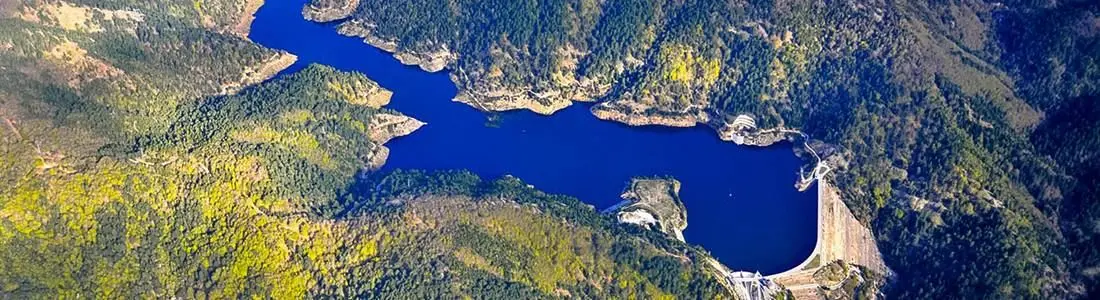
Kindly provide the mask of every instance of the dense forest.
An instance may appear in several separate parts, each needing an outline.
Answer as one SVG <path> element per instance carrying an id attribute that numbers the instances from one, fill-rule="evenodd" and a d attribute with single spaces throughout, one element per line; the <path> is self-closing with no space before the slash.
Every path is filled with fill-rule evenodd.
<path id="1" fill-rule="evenodd" d="M 0 3 L 0 298 L 353 298 L 548 298 L 568 296 L 587 298 L 733 298 L 707 265 L 694 263 L 710 257 L 704 251 L 654 233 L 620 225 L 572 197 L 545 194 L 512 177 L 486 181 L 463 171 L 432 173 L 401 171 L 384 174 L 363 171 L 383 154 L 385 140 L 405 133 L 378 119 L 416 121 L 383 107 L 391 94 L 365 76 L 316 65 L 252 86 L 274 73 L 264 67 L 285 54 L 262 48 L 243 38 L 238 23 L 250 13 L 245 2 L 208 0 L 195 2 L 155 1 L 7 1 Z"/>
<path id="2" fill-rule="evenodd" d="M 1095 150 L 1100 144 L 1100 101 L 1094 96 L 1086 96 L 1060 103 L 1055 111 L 1044 124 L 1033 133 L 1032 140 L 1038 149 L 1059 161 L 1064 169 L 1073 179 L 1068 186 L 1057 191 L 1064 194 L 1062 206 L 1058 208 L 1062 226 L 1069 250 L 1075 257 L 1083 268 L 1080 272 L 1096 274 L 1096 266 L 1100 264 L 1100 226 L 1096 221 L 1100 213 L 1100 158 Z M 1085 278 L 1089 293 L 1095 295 L 1100 293 L 1100 280 L 1093 276 Z"/>
<path id="3" fill-rule="evenodd" d="M 1094 1 L 732 1 L 688 0 L 684 1 L 586 0 L 460 1 L 362 0 L 341 26 L 362 28 L 354 34 L 390 43 L 398 53 L 428 54 L 446 50 L 458 57 L 447 65 L 464 93 L 482 94 L 481 102 L 514 101 L 498 91 L 526 91 L 534 95 L 559 93 L 570 100 L 599 100 L 596 109 L 623 110 L 627 115 L 688 116 L 713 127 L 742 114 L 753 116 L 761 127 L 794 127 L 836 148 L 834 161 L 845 161 L 847 168 L 832 174 L 851 210 L 874 230 L 888 266 L 897 273 L 886 295 L 895 298 L 1046 298 L 1079 297 L 1096 292 L 1097 278 L 1095 155 L 1097 85 L 1100 81 L 1100 6 Z M 608 87 L 591 94 L 575 90 L 593 82 Z M 314 1 L 317 6 L 345 4 L 345 1 Z"/>
<path id="4" fill-rule="evenodd" d="M 0 238 L 0 296 L 16 298 L 98 297 L 109 298 L 373 297 L 622 298 L 731 298 L 702 261 L 705 251 L 638 228 L 621 226 L 572 197 L 544 194 L 513 178 L 483 180 L 463 171 L 361 173 L 377 157 L 387 134 L 372 119 L 404 116 L 381 107 L 384 90 L 366 77 L 317 66 L 258 85 L 294 59 L 244 39 L 255 1 L 16 0 L 0 2 Z M 1094 298 L 1100 285 L 1100 156 L 1100 93 L 1100 5 L 1093 1 L 937 1 L 499 0 L 317 0 L 319 7 L 359 3 L 342 27 L 364 31 L 406 53 L 455 52 L 447 67 L 464 93 L 482 94 L 479 101 L 512 101 L 488 96 L 501 90 L 600 101 L 598 108 L 643 115 L 688 116 L 714 126 L 745 113 L 762 126 L 797 128 L 838 150 L 830 154 L 847 166 L 831 174 L 849 208 L 874 231 L 887 265 L 895 272 L 884 288 L 889 298 Z"/>

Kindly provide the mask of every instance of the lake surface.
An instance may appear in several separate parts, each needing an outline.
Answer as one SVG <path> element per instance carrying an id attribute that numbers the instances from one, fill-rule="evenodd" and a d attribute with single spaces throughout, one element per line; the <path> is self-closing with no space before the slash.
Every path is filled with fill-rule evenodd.
<path id="1" fill-rule="evenodd" d="M 338 35 L 332 24 L 319 24 L 305 20 L 300 13 L 306 0 L 266 1 L 257 14 L 250 35 L 252 40 L 267 47 L 286 50 L 298 56 L 298 62 L 282 73 L 296 72 L 311 63 L 328 65 L 341 70 L 360 72 L 395 93 L 388 107 L 428 123 L 416 132 L 389 142 L 390 156 L 382 171 L 401 168 L 432 170 L 467 169 L 487 179 L 511 174 L 546 192 L 571 195 L 602 209 L 621 201 L 619 197 L 629 179 L 635 176 L 670 175 L 682 181 L 681 196 L 687 209 L 689 225 L 684 233 L 687 242 L 703 246 L 731 269 L 773 274 L 794 267 L 808 257 L 816 243 L 816 192 L 799 192 L 793 187 L 801 161 L 793 155 L 790 143 L 764 148 L 738 146 L 718 139 L 714 131 L 704 125 L 692 128 L 634 127 L 597 119 L 589 113 L 589 104 L 579 103 L 548 117 L 524 111 L 500 113 L 496 126 L 487 126 L 487 115 L 467 105 L 451 101 L 457 90 L 445 72 L 429 73 L 400 63 L 390 55 L 357 39 Z"/>

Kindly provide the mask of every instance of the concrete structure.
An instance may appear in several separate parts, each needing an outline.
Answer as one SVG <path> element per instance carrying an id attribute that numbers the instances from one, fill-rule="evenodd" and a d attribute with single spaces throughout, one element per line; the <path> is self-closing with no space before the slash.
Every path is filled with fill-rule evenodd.
<path id="1" fill-rule="evenodd" d="M 816 246 L 810 255 L 800 264 L 784 272 L 763 276 L 758 273 L 731 271 L 726 272 L 727 283 L 744 299 L 772 299 L 773 295 L 781 290 L 779 284 L 791 291 L 796 299 L 821 299 L 819 289 L 823 286 L 815 280 L 813 275 L 824 265 L 837 260 L 866 267 L 882 274 L 891 273 L 882 260 L 871 231 L 859 222 L 839 197 L 838 191 L 822 178 L 817 181 L 818 223 Z"/>

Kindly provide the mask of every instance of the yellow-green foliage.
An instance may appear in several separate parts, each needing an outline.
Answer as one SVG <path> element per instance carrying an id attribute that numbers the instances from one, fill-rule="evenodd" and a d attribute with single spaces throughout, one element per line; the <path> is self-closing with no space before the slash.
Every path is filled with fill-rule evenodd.
<path id="1" fill-rule="evenodd" d="M 183 106 L 181 115 L 219 124 L 208 128 L 227 131 L 216 138 L 176 145 L 169 139 L 157 139 L 155 143 L 123 146 L 143 148 L 135 154 L 99 154 L 95 151 L 108 143 L 90 132 L 63 127 L 49 120 L 18 119 L 18 133 L 8 128 L 6 118 L 27 116 L 3 114 L 0 123 L 0 166 L 9 166 L 0 175 L 0 295 L 51 297 L 155 298 L 176 296 L 186 298 L 239 298 L 244 297 L 305 298 L 318 282 L 332 285 L 347 284 L 342 268 L 371 260 L 386 247 L 386 239 L 365 222 L 352 226 L 344 222 L 320 219 L 297 204 L 308 203 L 322 204 L 334 201 L 329 184 L 344 187 L 352 173 L 332 182 L 280 186 L 292 175 L 320 176 L 308 164 L 331 168 L 335 164 L 309 126 L 316 119 L 356 121 L 370 115 L 371 110 L 342 111 L 335 114 L 293 108 L 298 104 L 307 107 L 317 99 L 296 95 L 263 98 L 264 103 L 288 107 L 257 120 L 240 120 L 237 113 L 202 115 L 192 106 Z M 293 152 L 299 158 L 277 155 L 246 143 L 267 144 Z M 359 143 L 367 143 L 365 130 L 346 137 L 329 133 L 324 140 L 359 138 Z M 290 90 L 286 85 L 301 82 L 296 79 L 259 87 L 273 91 Z M 330 70 L 310 69 L 315 79 L 346 75 Z M 292 196 L 273 192 L 276 187 L 298 192 Z M 262 100 L 233 95 L 229 101 Z M 182 127 L 180 135 L 201 132 Z M 356 157 L 357 153 L 341 153 L 342 157 Z M 194 120 L 179 121 L 198 126 Z M 328 191 L 311 194 L 312 189 Z"/>
<path id="2" fill-rule="evenodd" d="M 532 206 L 505 201 L 485 203 L 462 197 L 423 197 L 411 201 L 402 214 L 370 214 L 338 220 L 319 219 L 301 211 L 266 209 L 269 203 L 283 202 L 270 192 L 269 165 L 256 155 L 210 155 L 208 161 L 196 163 L 172 153 L 149 152 L 128 161 L 104 160 L 75 175 L 35 174 L 0 194 L 0 250 L 0 285 L 6 293 L 73 297 L 88 295 L 110 298 L 157 297 L 170 294 L 183 297 L 234 298 L 264 296 L 279 298 L 305 298 L 313 293 L 338 291 L 346 288 L 371 289 L 408 263 L 422 270 L 442 257 L 454 257 L 458 263 L 547 294 L 582 286 L 622 289 L 622 297 L 666 299 L 669 295 L 636 269 L 615 260 L 609 250 L 617 239 L 604 229 L 578 224 L 547 214 Z M 455 228 L 470 228 L 501 244 L 492 247 L 461 245 L 470 235 Z M 649 257 L 668 255 L 638 241 L 639 252 Z M 449 283 L 458 292 L 468 283 L 456 279 Z M 434 266 L 434 272 L 461 266 Z M 197 164 L 199 172 L 178 167 Z"/>
<path id="3" fill-rule="evenodd" d="M 375 83 L 364 78 L 358 77 L 349 77 L 342 80 L 334 80 L 327 83 L 326 86 L 331 94 L 330 97 L 337 99 L 342 99 L 352 104 L 361 105 L 376 108 L 386 105 L 389 101 L 392 94 L 391 92 L 382 88 Z"/>
<path id="4" fill-rule="evenodd" d="M 714 83 L 718 78 L 722 65 L 720 60 L 716 58 L 708 58 L 699 54 L 692 48 L 686 45 L 676 43 L 664 44 L 660 50 L 659 65 L 664 68 L 666 79 L 686 85 L 697 85 L 708 86 Z"/>
<path id="5" fill-rule="evenodd" d="M 784 99 L 788 98 L 788 93 L 793 83 L 801 80 L 799 76 L 806 76 L 806 74 L 809 62 L 807 56 L 807 47 L 791 42 L 783 42 L 776 37 L 773 41 L 773 47 L 776 48 L 776 56 L 772 58 L 770 62 L 767 66 L 768 70 L 768 91 L 760 95 L 761 100 L 776 99 Z"/>
<path id="6" fill-rule="evenodd" d="M 806 72 L 809 62 L 808 47 L 792 42 L 788 42 L 783 45 L 781 52 L 779 51 L 778 56 L 782 61 L 784 63 L 793 67 L 794 72 Z"/>
<path id="7" fill-rule="evenodd" d="M 309 121 L 314 120 L 314 115 L 311 111 L 303 109 L 297 109 L 299 110 L 288 111 L 280 114 L 280 120 L 292 126 L 303 126 Z"/>
<path id="8" fill-rule="evenodd" d="M 188 184 L 194 176 L 168 169 L 124 162 L 105 161 L 84 172 L 70 176 L 34 176 L 0 195 L 0 248 L 9 250 L 0 252 L 0 283 L 8 292 L 39 287 L 60 295 L 85 295 L 88 291 L 104 297 L 129 297 L 142 274 L 155 274 L 163 289 L 148 290 L 144 296 L 198 293 L 197 287 L 184 285 L 181 277 L 199 270 L 211 270 L 210 281 L 219 287 L 206 293 L 212 298 L 234 298 L 251 293 L 263 293 L 278 298 L 302 298 L 313 283 L 315 274 L 333 276 L 324 266 L 339 262 L 358 263 L 371 258 L 380 250 L 377 235 L 365 235 L 362 240 L 347 237 L 345 224 L 337 222 L 315 222 L 303 217 L 272 216 L 259 208 L 258 203 L 270 201 L 253 186 L 255 179 L 240 168 L 252 169 L 256 158 L 244 157 L 224 166 L 225 171 L 211 170 L 215 174 L 227 174 L 205 184 Z M 108 224 L 123 224 L 121 252 L 89 255 L 80 249 L 97 249 L 104 230 L 115 230 Z M 350 245 L 351 256 L 338 256 L 340 245 Z M 178 208 L 197 204 L 197 216 Z M 157 244 L 146 244 L 147 236 L 156 236 Z M 28 242 L 37 245 L 30 249 L 17 247 Z M 153 248 L 153 257 L 137 254 Z"/>
<path id="9" fill-rule="evenodd" d="M 140 40 L 104 33 L 101 40 L 74 38 L 96 58 L 102 42 L 149 57 L 131 62 L 131 57 L 99 57 L 117 63 L 126 75 L 108 86 L 66 87 L 64 82 L 40 82 L 0 67 L 0 90 L 5 95 L 40 95 L 44 98 L 19 98 L 15 105 L 0 104 L 0 117 L 17 119 L 23 134 L 10 133 L 0 121 L 0 195 L 0 294 L 17 298 L 259 298 L 302 299 L 321 293 L 346 297 L 369 295 L 385 282 L 418 277 L 426 273 L 448 275 L 447 289 L 433 291 L 465 291 L 474 283 L 452 273 L 482 269 L 495 276 L 491 281 L 547 294 L 582 286 L 632 286 L 642 293 L 659 296 L 661 291 L 634 267 L 624 267 L 610 257 L 611 234 L 605 228 L 582 226 L 504 201 L 482 207 L 468 199 L 453 202 L 448 214 L 405 220 L 406 214 L 344 214 L 358 203 L 339 200 L 371 146 L 368 122 L 389 93 L 364 77 L 315 66 L 235 95 L 204 98 L 226 78 L 240 78 L 240 68 L 267 51 L 215 33 L 166 31 Z M 470 226 L 500 242 L 514 256 L 503 258 L 484 254 L 492 248 L 455 245 L 466 236 L 454 232 L 455 225 Z M 193 2 L 195 9 L 212 18 L 227 15 L 223 1 Z M 34 115 L 13 110 L 23 107 L 57 110 L 66 120 L 34 119 Z M 166 10 L 189 9 L 186 2 L 169 5 Z M 148 9 L 150 22 L 166 17 Z M 225 45 L 240 46 L 239 51 L 220 52 Z M 28 58 L 13 59 L 0 51 L 4 63 Z M 420 286 L 407 286 L 397 291 L 415 291 Z M 95 120 L 96 128 L 86 128 L 88 120 Z"/>
<path id="10" fill-rule="evenodd" d="M 441 248 L 441 255 L 454 257 L 459 264 L 530 286 L 545 294 L 556 294 L 559 290 L 582 286 L 592 286 L 598 289 L 608 290 L 613 287 L 627 291 L 619 296 L 639 299 L 652 297 L 666 299 L 671 296 L 633 268 L 615 260 L 609 250 L 616 239 L 607 232 L 570 222 L 539 211 L 534 206 L 505 203 L 476 203 L 464 198 L 425 197 L 411 202 L 402 223 L 421 224 L 415 228 L 427 229 L 413 231 L 406 241 L 435 240 L 439 245 L 419 247 L 426 249 Z M 666 255 L 643 243 L 638 243 L 639 252 L 649 256 Z M 478 233 L 472 235 L 466 231 L 451 232 L 451 228 L 470 228 Z"/>
<path id="11" fill-rule="evenodd" d="M 504 273 L 501 267 L 492 265 L 487 259 L 477 254 L 470 247 L 459 247 L 454 253 L 454 255 L 459 261 L 468 266 L 478 269 L 486 271 L 493 275 L 500 276 Z"/>
<path id="12" fill-rule="evenodd" d="M 575 228 L 566 231 L 568 224 L 558 220 L 518 209 L 500 209 L 486 212 L 474 220 L 490 234 L 510 242 L 524 249 L 529 249 L 533 258 L 529 264 L 525 265 L 527 278 L 514 278 L 521 281 L 528 281 L 544 292 L 552 292 L 558 285 L 575 284 L 577 280 L 584 277 L 586 271 L 598 271 L 586 269 L 610 264 L 606 258 L 592 256 L 592 232 L 584 228 Z"/>
<path id="13" fill-rule="evenodd" d="M 312 133 L 302 130 L 295 130 L 277 131 L 266 125 L 258 125 L 248 130 L 236 130 L 231 133 L 232 137 L 237 140 L 251 143 L 262 144 L 272 144 L 292 151 L 310 162 L 323 168 L 330 169 L 335 168 L 334 163 L 331 157 L 325 150 L 321 149 L 321 144 Z"/>
<path id="14" fill-rule="evenodd" d="M 274 52 L 232 35 L 223 30 L 205 30 L 213 26 L 225 28 L 238 25 L 245 1 L 212 0 L 196 1 L 140 1 L 124 0 L 98 5 L 84 0 L 59 4 L 55 1 L 26 2 L 16 9 L 39 18 L 3 18 L 0 22 L 0 44 L 14 45 L 0 53 L 0 62 L 5 66 L 0 73 L 11 73 L 33 82 L 0 86 L 9 95 L 40 95 L 64 105 L 87 105 L 62 116 L 97 126 L 111 124 L 102 131 L 114 135 L 140 136 L 163 132 L 178 105 L 220 92 L 226 87 L 237 86 L 246 70 L 255 69 Z M 115 16 L 104 9 L 140 13 L 140 17 L 131 18 Z M 74 22 L 83 24 L 76 27 L 93 26 L 97 30 L 73 30 Z M 172 23 L 172 31 L 152 27 Z M 95 115 L 100 113 L 110 113 L 110 117 Z M 156 32 L 146 36 L 143 32 Z"/>

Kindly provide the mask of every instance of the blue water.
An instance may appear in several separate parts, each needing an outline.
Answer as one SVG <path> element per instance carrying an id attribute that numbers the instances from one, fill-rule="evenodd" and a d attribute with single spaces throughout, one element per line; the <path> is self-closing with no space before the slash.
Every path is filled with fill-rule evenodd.
<path id="1" fill-rule="evenodd" d="M 306 0 L 266 1 L 253 23 L 250 39 L 267 47 L 285 50 L 299 56 L 298 62 L 282 73 L 296 72 L 310 63 L 324 64 L 343 70 L 360 72 L 395 93 L 388 107 L 428 123 L 411 135 L 390 141 L 391 155 L 382 171 L 400 168 L 432 170 L 467 169 L 485 178 L 496 178 L 506 174 L 514 175 L 546 192 L 571 195 L 602 209 L 620 201 L 619 195 L 632 176 L 670 175 L 682 181 L 681 196 L 687 209 L 689 226 L 684 233 L 687 242 L 701 245 L 731 269 L 775 273 L 794 267 L 811 254 L 816 238 L 816 193 L 799 192 L 793 187 L 801 161 L 794 156 L 789 143 L 765 148 L 739 146 L 719 140 L 713 130 L 703 126 L 691 128 L 633 127 L 597 119 L 588 112 L 589 104 L 577 104 L 548 117 L 524 111 L 502 112 L 496 126 L 486 126 L 487 115 L 469 106 L 451 101 L 457 90 L 445 72 L 427 73 L 417 68 L 402 65 L 389 55 L 357 39 L 338 35 L 331 24 L 318 24 L 302 19 L 300 12 Z"/>

